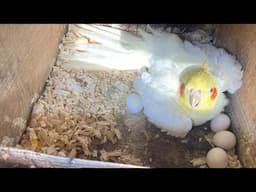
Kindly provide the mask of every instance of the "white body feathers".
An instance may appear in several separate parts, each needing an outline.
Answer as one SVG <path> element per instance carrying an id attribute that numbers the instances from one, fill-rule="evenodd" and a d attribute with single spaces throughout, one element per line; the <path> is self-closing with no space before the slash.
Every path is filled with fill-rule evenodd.
<path id="1" fill-rule="evenodd" d="M 218 95 L 215 108 L 211 112 L 199 115 L 195 113 L 189 114 L 182 110 L 177 101 L 179 86 L 179 77 L 183 70 L 191 66 L 198 66 L 207 60 L 210 73 L 216 77 L 221 92 L 227 91 L 232 94 L 236 92 L 241 86 L 242 75 L 241 66 L 235 58 L 223 50 L 208 44 L 203 44 L 197 43 L 193 44 L 187 41 L 182 41 L 176 34 L 162 33 L 152 30 L 152 34 L 140 32 L 142 38 L 134 36 L 129 33 L 106 27 L 94 25 L 80 25 L 80 29 L 77 28 L 78 33 L 93 39 L 102 45 L 92 44 L 83 48 L 89 52 L 76 53 L 70 60 L 79 64 L 84 63 L 89 64 L 95 68 L 98 66 L 110 69 L 124 70 L 133 69 L 139 69 L 143 68 L 140 75 L 134 82 L 134 89 L 141 97 L 144 109 L 144 113 L 150 122 L 167 131 L 173 136 L 184 137 L 191 129 L 193 125 L 200 125 L 213 118 L 221 112 L 227 104 L 228 101 L 223 93 Z M 142 67 L 148 67 L 147 71 Z"/>

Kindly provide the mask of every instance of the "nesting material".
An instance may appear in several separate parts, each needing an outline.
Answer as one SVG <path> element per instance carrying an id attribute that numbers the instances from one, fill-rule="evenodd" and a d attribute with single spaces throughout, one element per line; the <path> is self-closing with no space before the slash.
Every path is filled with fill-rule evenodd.
<path id="1" fill-rule="evenodd" d="M 120 130 L 116 128 L 117 117 L 125 113 L 126 98 L 130 91 L 132 82 L 136 75 L 136 72 L 126 71 L 127 72 L 110 71 L 106 72 L 102 71 L 96 71 L 78 70 L 64 67 L 67 62 L 64 56 L 70 55 L 74 54 L 71 45 L 78 40 L 87 43 L 87 40 L 76 36 L 76 34 L 69 31 L 60 46 L 60 55 L 55 66 L 54 66 L 46 85 L 45 90 L 37 102 L 34 106 L 29 124 L 21 141 L 20 145 L 24 148 L 53 155 L 64 156 L 74 158 L 92 159 L 108 161 L 128 163 L 136 165 L 142 165 L 141 161 L 121 149 L 116 149 L 116 145 L 122 137 Z M 107 149 L 103 148 L 107 145 Z"/>
<path id="2" fill-rule="evenodd" d="M 1 146 L 6 147 L 13 147 L 15 142 L 15 139 L 7 136 L 4 136 L 0 144 Z"/>
<path id="3" fill-rule="evenodd" d="M 242 168 L 241 162 L 239 161 L 238 157 L 235 153 L 235 152 L 234 148 L 233 150 L 230 150 L 227 152 L 228 156 L 228 166 L 226 167 L 231 168 Z"/>
<path id="4" fill-rule="evenodd" d="M 205 157 L 201 157 L 199 158 L 195 158 L 190 161 L 194 167 L 199 167 L 205 165 L 206 165 L 206 158 Z"/>
<path id="5" fill-rule="evenodd" d="M 130 154 L 125 151 L 120 149 L 109 152 L 106 152 L 104 149 L 100 151 L 101 155 L 101 160 L 106 161 L 120 162 L 121 163 L 130 164 L 141 165 L 142 163 L 142 161 L 138 158 L 136 158 Z"/>
<path id="6" fill-rule="evenodd" d="M 54 67 L 52 75 L 47 84 L 45 91 L 38 101 L 35 105 L 32 114 L 30 123 L 21 143 L 22 146 L 28 149 L 53 155 L 84 158 L 87 159 L 95 159 L 118 162 L 124 162 L 124 157 L 132 163 L 141 165 L 139 160 L 126 154 L 120 150 L 116 153 L 102 149 L 104 144 L 110 143 L 114 146 L 122 137 L 121 132 L 116 127 L 116 117 L 125 113 L 125 103 L 133 75 L 132 73 L 121 74 L 117 72 L 113 73 L 95 72 L 80 72 L 66 71 L 60 67 Z"/>

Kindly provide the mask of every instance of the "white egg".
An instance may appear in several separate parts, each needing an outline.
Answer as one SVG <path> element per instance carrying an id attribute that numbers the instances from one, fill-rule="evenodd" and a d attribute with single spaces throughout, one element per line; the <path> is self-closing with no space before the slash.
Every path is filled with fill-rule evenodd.
<path id="1" fill-rule="evenodd" d="M 126 104 L 127 109 L 132 113 L 138 113 L 143 109 L 143 105 L 141 99 L 142 98 L 138 95 L 133 93 L 134 94 L 131 94 L 127 97 Z"/>
<path id="2" fill-rule="evenodd" d="M 216 148 L 212 148 L 207 154 L 206 161 L 209 168 L 226 168 L 228 163 L 228 157 L 226 152 L 222 149 L 218 147 L 214 147 Z"/>
<path id="3" fill-rule="evenodd" d="M 220 114 L 213 119 L 210 124 L 210 127 L 213 132 L 216 132 L 228 129 L 231 123 L 231 121 L 229 117 L 230 116 L 225 115 L 227 114 L 222 113 Z"/>
<path id="4" fill-rule="evenodd" d="M 232 132 L 228 131 L 221 131 L 219 132 L 218 132 L 214 135 L 213 140 L 213 144 L 217 146 L 218 147 L 220 147 L 227 150 L 232 149 L 236 144 L 236 138 L 234 134 Z"/>

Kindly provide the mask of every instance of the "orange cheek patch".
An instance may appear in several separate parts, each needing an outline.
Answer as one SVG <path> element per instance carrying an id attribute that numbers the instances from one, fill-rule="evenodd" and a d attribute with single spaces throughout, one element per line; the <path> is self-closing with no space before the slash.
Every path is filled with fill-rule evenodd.
<path id="1" fill-rule="evenodd" d="M 217 90 L 214 86 L 214 88 L 212 88 L 211 100 L 214 100 L 217 96 L 218 92 L 217 94 Z"/>
<path id="2" fill-rule="evenodd" d="M 184 94 L 184 92 L 185 86 L 183 82 L 180 87 L 180 96 L 183 96 Z"/>

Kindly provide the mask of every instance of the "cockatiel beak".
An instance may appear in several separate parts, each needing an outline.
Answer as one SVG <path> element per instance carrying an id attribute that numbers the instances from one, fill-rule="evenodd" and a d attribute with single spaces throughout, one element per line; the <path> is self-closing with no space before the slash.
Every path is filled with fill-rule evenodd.
<path id="1" fill-rule="evenodd" d="M 190 106 L 194 109 L 198 107 L 201 101 L 201 90 L 191 89 L 189 93 L 189 100 Z"/>

